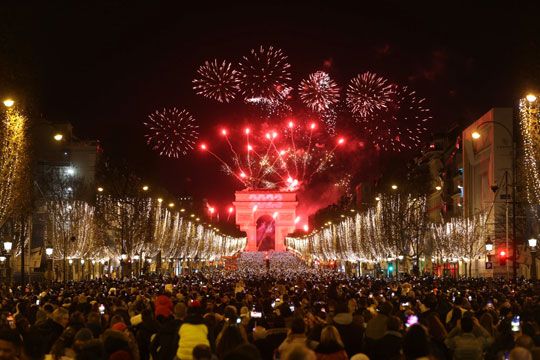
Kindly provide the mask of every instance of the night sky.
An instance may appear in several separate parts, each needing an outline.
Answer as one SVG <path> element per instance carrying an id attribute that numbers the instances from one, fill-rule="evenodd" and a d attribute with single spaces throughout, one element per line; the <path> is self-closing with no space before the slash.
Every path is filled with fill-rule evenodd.
<path id="1" fill-rule="evenodd" d="M 446 2 L 426 2 L 410 7 L 411 1 L 382 2 L 376 7 L 342 5 L 329 1 L 322 5 L 311 2 L 250 2 L 236 5 L 201 2 L 199 8 L 188 7 L 183 1 L 169 2 L 148 1 L 144 2 L 70 2 L 1 5 L 0 18 L 0 95 L 8 94 L 21 99 L 33 117 L 41 117 L 53 122 L 69 121 L 74 125 L 76 135 L 83 139 L 99 139 L 108 157 L 125 158 L 136 172 L 153 184 L 163 186 L 176 195 L 191 194 L 224 203 L 231 200 L 237 184 L 220 172 L 215 161 L 196 152 L 186 159 L 174 160 L 159 157 L 146 146 L 142 122 L 151 111 L 166 106 L 186 107 L 197 118 L 201 127 L 201 137 L 209 139 L 219 125 L 227 124 L 231 108 L 195 95 L 191 83 L 197 67 L 208 59 L 238 60 L 252 48 L 262 45 L 273 45 L 282 49 L 289 57 L 295 82 L 330 63 L 330 74 L 343 86 L 352 76 L 365 71 L 374 71 L 393 81 L 410 86 L 427 99 L 435 118 L 434 132 L 443 131 L 454 123 L 467 124 L 494 106 L 511 106 L 540 79 L 539 23 L 536 8 L 495 6 L 488 1 L 481 2 L 484 6 L 453 2 L 451 7 L 441 8 Z"/>

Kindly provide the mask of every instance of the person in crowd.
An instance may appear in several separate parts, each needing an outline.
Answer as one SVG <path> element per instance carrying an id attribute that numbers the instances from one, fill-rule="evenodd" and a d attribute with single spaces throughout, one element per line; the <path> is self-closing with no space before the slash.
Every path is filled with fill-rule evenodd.
<path id="1" fill-rule="evenodd" d="M 179 329 L 186 315 L 186 306 L 184 302 L 179 302 L 174 307 L 174 316 L 170 316 L 166 318 L 161 318 L 161 326 L 158 333 L 156 335 L 151 341 L 150 350 L 154 360 L 165 360 L 174 358 L 177 351 L 179 340 Z"/>
<path id="2" fill-rule="evenodd" d="M 470 316 L 464 316 L 461 320 L 460 324 L 449 333 L 445 341 L 445 343 L 450 350 L 454 353 L 453 358 L 456 360 L 479 360 L 483 358 L 484 351 L 486 350 L 491 341 L 491 338 L 489 334 L 479 323 L 477 319 Z M 473 329 L 476 327 L 478 335 L 473 334 Z"/>
<path id="3" fill-rule="evenodd" d="M 29 330 L 28 337 L 39 339 L 39 340 L 35 345 L 40 349 L 36 349 L 36 353 L 38 353 L 42 356 L 49 353 L 54 344 L 61 336 L 69 322 L 69 312 L 64 308 L 57 308 L 51 314 L 50 318 L 39 324 L 32 326 Z"/>
<path id="4" fill-rule="evenodd" d="M 160 326 L 159 322 L 154 318 L 154 315 L 151 309 L 144 309 L 141 314 L 142 322 L 135 327 L 135 338 L 138 345 L 140 355 L 142 360 L 150 360 L 150 342 L 152 337 L 159 332 Z"/>
<path id="5" fill-rule="evenodd" d="M 0 329 L 0 360 L 18 360 L 21 353 L 22 341 L 20 335 L 15 331 L 5 328 L 7 329 Z"/>
<path id="6" fill-rule="evenodd" d="M 316 355 L 314 351 L 310 349 L 304 344 L 296 344 L 287 348 L 282 356 L 282 360 L 317 360 Z"/>
<path id="7" fill-rule="evenodd" d="M 365 331 L 365 339 L 366 353 L 371 353 L 376 341 L 382 338 L 385 334 L 387 330 L 387 326 L 388 320 L 391 315 L 393 311 L 393 305 L 389 302 L 382 302 L 378 307 L 378 311 L 376 316 L 375 316 L 367 323 Z"/>
<path id="8" fill-rule="evenodd" d="M 210 346 L 210 342 L 208 338 L 208 329 L 201 314 L 201 305 L 198 299 L 190 302 L 185 320 L 179 329 L 179 338 L 178 349 L 176 355 L 180 360 L 191 360 L 192 358 L 193 349 L 198 345 L 205 345 Z"/>
<path id="9" fill-rule="evenodd" d="M 405 360 L 425 360 L 429 358 L 431 353 L 430 350 L 429 340 L 426 331 L 421 325 L 417 324 L 411 326 L 407 331 L 403 339 L 403 345 L 402 349 Z"/>
<path id="10" fill-rule="evenodd" d="M 243 344 L 247 343 L 247 340 L 243 326 L 238 324 L 237 325 L 235 321 L 231 324 L 225 325 L 218 336 L 216 340 L 216 354 L 220 360 L 224 359 L 227 355 L 239 346 Z"/>
<path id="11" fill-rule="evenodd" d="M 345 360 L 349 359 L 339 332 L 335 326 L 329 325 L 322 329 L 319 345 L 315 349 L 317 360 Z"/>
<path id="12" fill-rule="evenodd" d="M 292 321 L 291 326 L 288 332 L 286 339 L 279 345 L 278 350 L 279 354 L 283 354 L 287 352 L 289 348 L 291 348 L 299 344 L 307 346 L 308 339 L 305 333 L 305 324 L 303 319 L 299 317 L 295 317 Z"/>
<path id="13" fill-rule="evenodd" d="M 509 360 L 533 360 L 532 355 L 530 351 L 525 348 L 517 346 L 510 352 L 509 356 Z"/>
<path id="14" fill-rule="evenodd" d="M 355 322 L 353 320 L 353 312 L 356 311 L 356 301 L 347 303 L 340 301 L 336 306 L 336 314 L 333 318 L 333 324 L 337 329 L 342 340 L 346 351 L 349 357 L 362 351 L 364 328 L 360 326 Z"/>
<path id="15" fill-rule="evenodd" d="M 402 327 L 402 323 L 398 316 L 390 316 L 387 323 L 387 330 L 382 338 L 375 340 L 371 350 L 370 357 L 373 360 L 396 360 L 400 358 L 401 350 L 403 342 Z"/>

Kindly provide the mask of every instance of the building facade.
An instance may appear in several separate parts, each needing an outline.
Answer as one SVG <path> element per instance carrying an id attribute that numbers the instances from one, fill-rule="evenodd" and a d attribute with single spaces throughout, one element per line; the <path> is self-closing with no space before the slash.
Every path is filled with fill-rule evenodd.
<path id="1" fill-rule="evenodd" d="M 512 217 L 513 165 L 515 153 L 513 142 L 513 112 L 511 108 L 493 108 L 462 131 L 463 157 L 463 217 L 471 217 L 481 214 L 485 217 L 484 231 L 487 238 L 478 240 L 477 248 L 484 248 L 488 236 L 494 244 L 492 253 L 472 259 L 473 275 L 490 276 L 511 276 L 512 270 Z M 502 253 L 507 259 L 504 264 Z"/>

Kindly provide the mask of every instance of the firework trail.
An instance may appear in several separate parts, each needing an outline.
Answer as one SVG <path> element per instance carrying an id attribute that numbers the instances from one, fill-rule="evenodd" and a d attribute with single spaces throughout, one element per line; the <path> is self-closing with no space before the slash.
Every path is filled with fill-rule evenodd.
<path id="1" fill-rule="evenodd" d="M 186 110 L 179 110 L 175 107 L 171 108 L 165 108 L 161 111 L 157 110 L 149 115 L 147 120 L 144 124 L 147 130 L 145 137 L 148 145 L 161 155 L 173 158 L 177 158 L 188 153 L 193 147 L 198 138 L 198 125 L 196 125 L 194 117 Z"/>
<path id="2" fill-rule="evenodd" d="M 225 172 L 233 176 L 249 189 L 265 188 L 283 191 L 295 191 L 308 184 L 315 175 L 326 170 L 331 163 L 337 148 L 345 143 L 345 138 L 338 138 L 333 145 L 325 144 L 323 140 L 325 133 L 317 130 L 317 125 L 313 123 L 298 126 L 291 120 L 280 130 L 254 131 L 250 128 L 245 128 L 239 145 L 234 146 L 228 130 L 222 128 L 220 132 L 225 141 L 230 157 L 229 161 L 224 160 L 225 156 L 218 155 L 221 151 L 215 150 L 205 143 L 201 144 L 201 149 L 215 157 L 221 164 Z"/>
<path id="3" fill-rule="evenodd" d="M 232 64 L 224 60 L 220 64 L 217 59 L 210 62 L 207 61 L 197 69 L 197 76 L 193 81 L 193 88 L 197 94 L 219 102 L 225 102 L 227 103 L 234 99 L 239 91 L 239 80 L 237 71 L 232 66 Z"/>

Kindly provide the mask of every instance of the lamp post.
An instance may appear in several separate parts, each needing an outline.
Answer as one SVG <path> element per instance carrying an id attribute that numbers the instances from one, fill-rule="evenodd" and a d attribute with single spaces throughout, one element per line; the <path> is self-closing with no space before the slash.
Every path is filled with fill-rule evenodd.
<path id="1" fill-rule="evenodd" d="M 126 249 L 122 249 L 121 258 L 121 278 L 124 278 L 125 274 L 125 263 L 127 258 L 127 254 L 125 250 Z"/>
<path id="2" fill-rule="evenodd" d="M 486 241 L 485 244 L 486 253 L 488 261 L 489 262 L 491 262 L 491 253 L 493 249 L 493 243 L 489 236 L 488 236 Z"/>
<path id="3" fill-rule="evenodd" d="M 8 240 L 7 240 L 3 242 L 4 248 L 4 249 L 6 253 L 6 281 L 10 286 L 11 284 L 11 266 L 10 261 L 11 253 L 13 245 L 12 241 Z"/>
<path id="4" fill-rule="evenodd" d="M 80 262 L 81 266 L 81 270 L 82 274 L 81 276 L 83 281 L 85 280 L 85 276 L 84 272 L 85 268 L 84 267 L 85 263 L 85 259 L 81 259 Z"/>
<path id="5" fill-rule="evenodd" d="M 4 283 L 3 282 L 4 269 L 7 257 L 5 255 L 3 251 L 1 252 L 0 253 L 0 264 L 2 268 L 1 270 L 2 272 L 0 274 L 0 283 Z"/>
<path id="6" fill-rule="evenodd" d="M 139 266 L 140 256 L 137 254 L 136 253 L 133 257 L 133 259 L 135 263 L 135 274 L 137 278 L 139 277 L 140 273 Z"/>
<path id="7" fill-rule="evenodd" d="M 73 271 L 72 267 L 73 263 L 73 259 L 71 258 L 69 258 L 68 261 L 69 264 L 70 278 L 73 279 Z"/>
<path id="8" fill-rule="evenodd" d="M 505 130 L 510 137 L 512 143 L 511 150 L 512 188 L 512 249 L 512 276 L 514 280 L 517 278 L 517 250 L 516 227 L 516 188 L 517 180 L 516 161 L 515 161 L 517 141 L 516 140 L 514 125 L 515 122 L 512 118 L 512 132 L 507 126 L 500 122 L 496 121 L 484 121 L 477 126 L 477 130 L 471 134 L 473 141 L 481 138 L 481 134 L 477 131 L 486 124 L 500 125 Z M 506 231 L 506 249 L 509 250 L 509 238 L 508 215 L 508 171 L 505 171 L 505 185 Z M 508 261 L 507 264 L 507 273 L 509 272 L 508 267 Z"/>
<path id="9" fill-rule="evenodd" d="M 531 256 L 531 280 L 536 281 L 537 279 L 536 258 L 536 253 L 537 239 L 535 238 L 532 238 L 528 239 L 528 244 L 530 248 Z"/>
<path id="10" fill-rule="evenodd" d="M 45 249 L 47 265 L 47 274 L 46 278 L 52 282 L 52 262 L 53 248 L 51 244 L 47 244 Z"/>

